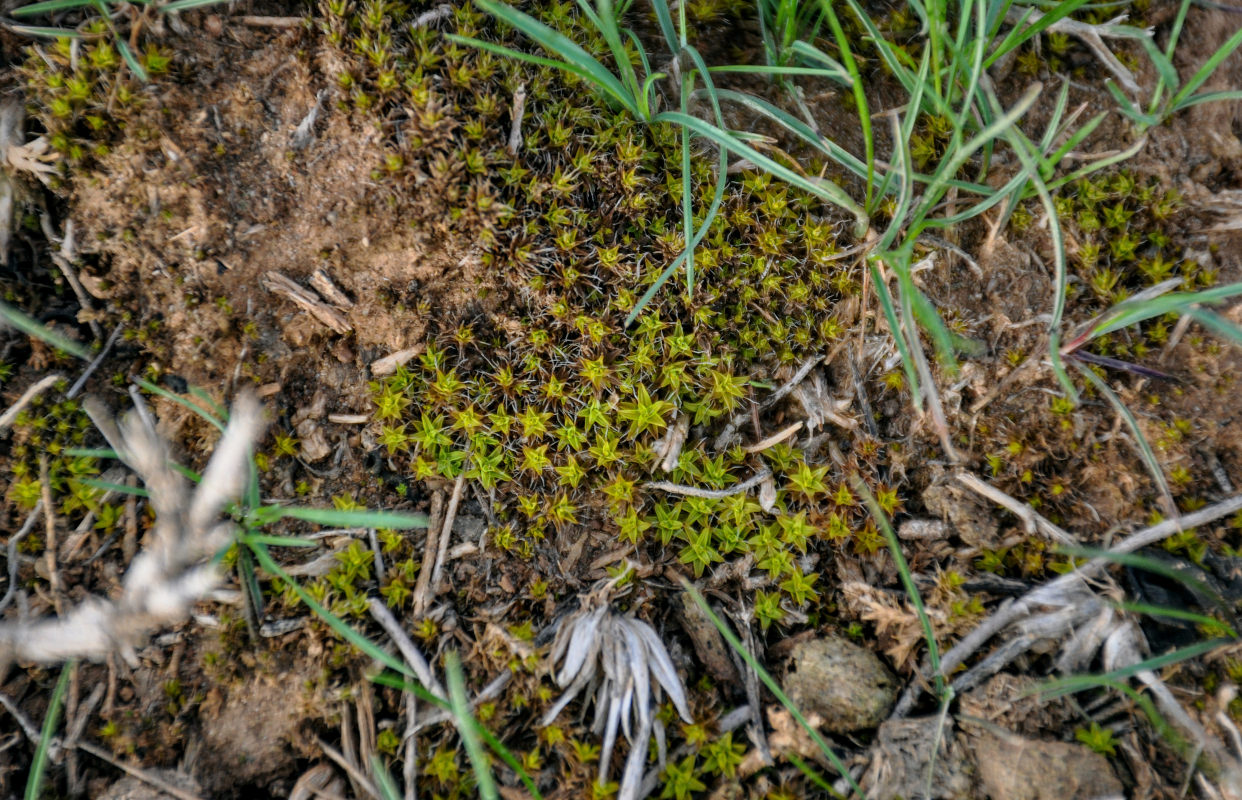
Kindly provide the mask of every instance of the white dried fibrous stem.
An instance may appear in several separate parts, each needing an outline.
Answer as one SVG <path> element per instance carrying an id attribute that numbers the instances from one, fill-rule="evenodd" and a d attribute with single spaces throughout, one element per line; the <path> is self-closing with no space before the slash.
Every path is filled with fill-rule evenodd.
<path id="1" fill-rule="evenodd" d="M 587 689 L 586 696 L 595 698 L 594 734 L 603 736 L 600 764 L 600 782 L 605 783 L 618 730 L 622 732 L 631 744 L 618 795 L 619 800 L 635 800 L 639 796 L 649 740 L 658 725 L 654 715 L 665 691 L 680 715 L 688 723 L 692 721 L 686 700 L 686 693 L 665 646 L 653 628 L 643 621 L 614 611 L 603 597 L 610 585 L 586 595 L 579 609 L 562 620 L 548 658 L 549 663 L 555 670 L 555 681 L 566 690 L 544 716 L 540 725 L 549 725 L 570 701 Z"/>
<path id="2" fill-rule="evenodd" d="M 246 483 L 248 450 L 257 440 L 261 426 L 261 410 L 254 396 L 244 395 L 236 401 L 231 419 L 198 485 L 192 489 L 187 480 L 171 468 L 167 444 L 157 434 L 152 416 L 141 406 L 117 424 L 97 402 L 87 401 L 87 411 L 123 462 L 135 470 L 146 485 L 156 521 L 145 550 L 137 555 L 124 578 L 122 595 L 114 600 L 91 598 L 59 618 L 44 618 L 0 626 L 0 666 L 11 661 L 54 663 L 73 658 L 102 659 L 118 648 L 126 657 L 156 629 L 186 620 L 193 605 L 217 585 L 221 574 L 210 558 L 233 537 L 233 525 L 218 518 L 228 502 L 240 496 Z"/>

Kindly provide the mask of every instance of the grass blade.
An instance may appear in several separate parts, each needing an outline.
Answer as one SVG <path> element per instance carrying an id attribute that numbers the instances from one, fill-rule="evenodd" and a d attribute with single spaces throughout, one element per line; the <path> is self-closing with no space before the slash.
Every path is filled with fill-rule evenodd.
<path id="1" fill-rule="evenodd" d="M 480 743 L 478 733 L 479 724 L 472 715 L 465 692 L 464 677 L 459 655 L 456 650 L 448 650 L 444 656 L 446 679 L 451 709 L 456 721 L 456 726 L 467 751 L 467 754 L 472 766 L 480 796 L 487 800 L 498 800 L 499 796 L 486 754 Z"/>
<path id="2" fill-rule="evenodd" d="M 25 800 L 37 800 L 42 794 L 44 778 L 49 758 L 49 751 L 57 725 L 70 677 L 76 666 L 76 661 L 69 661 L 63 666 L 59 679 L 51 697 L 44 719 L 37 748 L 32 761 L 24 795 Z"/>
<path id="3" fill-rule="evenodd" d="M 48 13 L 68 9 L 80 8 L 92 5 L 92 0 L 46 0 L 11 10 L 12 15 L 17 17 Z"/>
<path id="4" fill-rule="evenodd" d="M 844 777 L 849 787 L 861 797 L 865 795 L 850 774 L 841 760 L 816 729 L 810 725 L 801 712 L 793 703 L 767 671 L 742 644 L 732 630 L 717 616 L 694 586 L 683 579 L 683 588 L 709 619 L 728 643 L 756 673 L 760 679 L 782 705 L 786 708 L 840 775 Z"/>
<path id="5" fill-rule="evenodd" d="M 279 518 L 291 518 L 326 526 L 347 528 L 379 528 L 401 530 L 427 527 L 428 521 L 424 514 L 407 514 L 392 512 L 364 510 L 346 510 L 292 507 L 279 509 Z"/>
<path id="6" fill-rule="evenodd" d="M 1159 489 L 1169 514 L 1176 513 L 1176 506 L 1164 475 L 1150 443 L 1140 429 L 1137 420 L 1132 413 L 1106 383 L 1093 370 L 1074 359 L 1072 362 L 1077 369 L 1114 408 L 1125 422 L 1135 440 L 1136 448 Z"/>
<path id="7" fill-rule="evenodd" d="M 6 303 L 0 302 L 0 317 L 13 327 L 50 345 L 60 350 L 87 361 L 91 360 L 92 356 L 88 348 L 48 328 L 27 315 Z"/>
<path id="8" fill-rule="evenodd" d="M 853 478 L 854 489 L 863 497 L 873 518 L 881 528 L 885 536 L 887 544 L 907 595 L 919 618 L 928 648 L 929 663 L 934 679 L 938 698 L 943 702 L 951 691 L 944 683 L 944 677 L 941 673 L 939 650 L 934 630 L 918 589 L 902 552 L 899 541 L 884 512 L 868 488 L 856 474 Z"/>
<path id="9" fill-rule="evenodd" d="M 1181 313 L 1194 304 L 1221 301 L 1242 294 L 1242 282 L 1191 293 L 1186 292 L 1172 293 L 1134 303 L 1127 301 L 1120 303 L 1095 326 L 1091 328 L 1086 337 L 1088 340 L 1170 312 Z"/>

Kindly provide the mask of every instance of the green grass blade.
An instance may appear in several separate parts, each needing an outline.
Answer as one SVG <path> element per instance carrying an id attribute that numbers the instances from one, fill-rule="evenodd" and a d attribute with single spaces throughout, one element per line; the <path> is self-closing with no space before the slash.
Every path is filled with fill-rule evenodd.
<path id="1" fill-rule="evenodd" d="M 465 690 L 464 677 L 459 655 L 456 650 L 448 650 L 444 655 L 446 680 L 450 703 L 459 734 L 464 744 L 474 773 L 479 794 L 486 800 L 498 800 L 499 796 L 486 754 L 479 740 L 478 731 L 479 726 L 471 712 Z"/>
<path id="2" fill-rule="evenodd" d="M 585 80 L 614 101 L 637 119 L 642 119 L 642 112 L 620 81 L 613 76 L 596 61 L 595 64 L 608 75 L 608 79 L 603 79 L 594 70 L 585 70 L 574 64 L 547 58 L 520 51 L 500 45 L 456 34 L 446 33 L 443 38 L 456 43 L 476 48 L 512 59 L 571 73 Z"/>
<path id="3" fill-rule="evenodd" d="M 657 279 L 642 295 L 624 321 L 623 327 L 628 327 L 643 311 L 658 291 L 689 257 L 705 236 L 709 228 L 710 220 L 715 218 L 723 199 L 727 178 L 727 150 L 721 149 L 720 162 L 717 172 L 717 183 L 714 196 L 705 219 L 708 223 L 699 226 L 694 237 L 679 256 L 659 275 Z"/>
<path id="4" fill-rule="evenodd" d="M 1112 605 L 1119 610 L 1155 617 L 1159 617 L 1190 622 L 1210 630 L 1219 630 L 1225 635 L 1235 639 L 1239 637 L 1232 627 L 1217 618 L 1181 609 L 1160 606 L 1143 603 L 1119 602 Z"/>
<path id="5" fill-rule="evenodd" d="M 1114 408 L 1125 422 L 1135 440 L 1136 446 L 1142 459 L 1160 491 L 1169 512 L 1176 512 L 1176 507 L 1170 489 L 1150 443 L 1142 432 L 1134 415 L 1104 381 L 1089 367 L 1076 360 L 1071 362 L 1087 380 Z"/>
<path id="6" fill-rule="evenodd" d="M 157 7 L 160 13 L 166 13 L 183 11 L 208 6 L 220 4 L 228 0 L 173 0 L 175 1 L 162 6 Z"/>
<path id="7" fill-rule="evenodd" d="M 928 649 L 929 664 L 934 678 L 937 696 L 942 702 L 948 697 L 947 692 L 952 691 L 946 686 L 940 667 L 940 656 L 934 630 L 918 589 L 900 547 L 900 543 L 884 512 L 867 486 L 856 474 L 853 479 L 854 490 L 862 496 L 873 518 L 880 527 L 885 536 L 888 547 L 908 598 L 918 615 Z"/>
<path id="8" fill-rule="evenodd" d="M 372 642 L 315 600 L 295 579 L 290 576 L 274 561 L 264 545 L 258 543 L 250 550 L 264 571 L 279 578 L 284 584 L 293 589 L 303 603 L 343 639 L 371 658 L 397 673 L 413 679 L 412 671 L 403 661 Z M 408 683 L 409 688 L 418 698 L 441 707 L 446 707 L 445 702 L 416 683 Z"/>
<path id="9" fill-rule="evenodd" d="M 42 794 L 44 777 L 49 759 L 49 751 L 57 725 L 70 677 L 76 666 L 76 662 L 71 660 L 63 666 L 56 686 L 53 691 L 43 723 L 38 744 L 31 764 L 24 795 L 25 800 L 38 800 Z"/>
<path id="10" fill-rule="evenodd" d="M 75 356 L 83 360 L 90 361 L 92 356 L 88 348 L 48 328 L 27 315 L 6 303 L 0 302 L 0 317 L 11 326 L 60 350 Z"/>
<path id="11" fill-rule="evenodd" d="M 1215 92 L 1205 93 L 1190 97 L 1178 103 L 1174 111 L 1180 111 L 1205 103 L 1237 100 L 1242 99 L 1242 91 L 1219 91 Z"/>
<path id="12" fill-rule="evenodd" d="M 875 290 L 894 342 L 897 347 L 903 369 L 910 388 L 912 401 L 916 409 L 922 411 L 922 398 L 921 385 L 914 362 L 905 337 L 902 332 L 902 327 L 898 319 L 894 302 L 887 284 L 883 281 L 877 260 L 871 260 L 868 265 Z"/>
<path id="13" fill-rule="evenodd" d="M 1199 69 L 1181 88 L 1173 97 L 1170 102 L 1170 111 L 1176 111 L 1183 107 L 1182 103 L 1207 81 L 1224 60 L 1230 56 L 1242 43 L 1242 27 L 1240 27 L 1224 44 L 1207 59 Z"/>
<path id="14" fill-rule="evenodd" d="M 1188 313 L 1197 322 L 1205 328 L 1230 341 L 1237 345 L 1242 346 L 1242 329 L 1224 317 L 1206 309 L 1196 308 L 1191 308 Z"/>
<path id="15" fill-rule="evenodd" d="M 67 448 L 63 451 L 67 456 L 74 457 L 82 457 L 104 459 L 118 459 L 119 455 L 113 450 L 109 448 Z"/>
<path id="16" fill-rule="evenodd" d="M 1153 657 L 1132 665 L 1098 675 L 1072 677 L 1046 684 L 1039 689 L 1040 693 L 1053 697 L 1087 689 L 1103 684 L 1118 682 L 1144 671 L 1157 671 L 1167 666 L 1196 658 L 1211 651 L 1233 642 L 1233 640 L 1219 638 L 1197 643 L 1159 656 Z"/>
<path id="17" fill-rule="evenodd" d="M 197 404 L 190 401 L 178 394 L 169 391 L 141 377 L 136 377 L 133 382 L 147 392 L 163 397 L 185 408 L 211 424 L 223 433 L 226 426 L 221 419 L 210 413 Z"/>
<path id="18" fill-rule="evenodd" d="M 402 794 L 388 770 L 378 756 L 373 755 L 371 761 L 371 770 L 376 788 L 379 793 L 381 800 L 402 800 Z"/>
<path id="19" fill-rule="evenodd" d="M 9 30 L 20 35 L 39 37 L 54 38 L 82 39 L 85 35 L 75 30 L 62 28 L 39 26 L 30 26 L 13 24 L 8 26 Z"/>
<path id="20" fill-rule="evenodd" d="M 659 115 L 658 119 L 665 119 L 680 124 L 721 147 L 742 156 L 779 179 L 842 208 L 856 217 L 856 231 L 864 234 L 869 220 L 865 211 L 838 185 L 825 179 L 812 180 L 797 173 L 757 150 L 721 128 L 680 112 L 666 112 Z"/>
<path id="21" fill-rule="evenodd" d="M 319 543 L 315 541 L 300 537 L 247 533 L 240 537 L 243 544 L 258 544 L 283 547 L 316 547 Z"/>
<path id="22" fill-rule="evenodd" d="M 93 0 L 46 0 L 11 10 L 12 15 L 17 17 L 49 13 L 62 10 L 80 8 L 92 5 Z"/>
<path id="23" fill-rule="evenodd" d="M 505 745 L 497 739 L 487 728 L 480 725 L 477 729 L 478 734 L 493 752 L 513 770 L 526 787 L 534 800 L 544 800 L 533 780 L 519 761 Z M 382 673 L 371 677 L 372 682 L 404 691 L 416 692 L 422 688 L 415 684 L 411 684 L 393 676 Z M 450 710 L 449 703 L 438 699 L 434 700 L 437 706 L 446 710 Z"/>
<path id="24" fill-rule="evenodd" d="M 427 516 L 420 514 L 406 514 L 393 512 L 364 510 L 345 510 L 295 507 L 279 508 L 279 518 L 290 518 L 330 527 L 369 528 L 380 528 L 398 530 L 425 528 L 428 524 Z"/>
<path id="25" fill-rule="evenodd" d="M 580 46 L 567 37 L 528 15 L 509 6 L 494 0 L 475 0 L 475 4 L 494 17 L 523 33 L 548 51 L 562 59 L 564 63 L 559 65 L 584 77 L 618 101 L 639 119 L 647 119 L 649 115 L 637 105 L 638 100 L 620 79 Z M 475 46 L 485 44 L 478 41 L 449 36 L 452 40 Z"/>
<path id="26" fill-rule="evenodd" d="M 1119 565 L 1150 572 L 1181 584 L 1197 597 L 1206 598 L 1223 613 L 1230 614 L 1231 608 L 1225 598 L 1208 584 L 1181 570 L 1177 570 L 1166 563 L 1138 553 L 1117 553 L 1099 548 L 1062 546 L 1056 548 L 1057 552 L 1076 558 L 1102 558 Z"/>
<path id="27" fill-rule="evenodd" d="M 832 0 L 819 0 L 824 17 L 827 21 L 841 55 L 842 64 L 851 76 L 851 84 L 864 143 L 864 162 L 867 166 L 865 207 L 869 214 L 874 213 L 874 197 L 872 191 L 875 181 L 874 171 L 875 167 L 874 143 L 868 102 L 860 71 L 850 46 L 849 38 L 845 33 L 835 12 Z"/>
<path id="28" fill-rule="evenodd" d="M 857 176 L 864 179 L 872 179 L 872 172 L 865 163 L 829 139 L 816 132 L 803 122 L 787 112 L 758 97 L 737 91 L 721 89 L 718 93 L 720 99 L 736 103 L 771 119 Z"/>
<path id="29" fill-rule="evenodd" d="M 1242 282 L 1240 282 L 1191 293 L 1184 292 L 1172 293 L 1137 303 L 1131 303 L 1124 301 L 1116 306 L 1095 326 L 1087 333 L 1087 338 L 1091 339 L 1170 312 L 1183 313 L 1193 304 L 1222 301 L 1242 294 Z"/>
<path id="30" fill-rule="evenodd" d="M 861 798 L 865 795 L 850 774 L 841 760 L 816 729 L 810 725 L 804 716 L 767 671 L 743 645 L 734 633 L 713 611 L 695 587 L 683 579 L 683 588 L 710 620 L 727 642 L 750 667 L 778 701 L 786 708 L 840 775 L 844 777 L 849 787 Z"/>
<path id="31" fill-rule="evenodd" d="M 124 495 L 146 498 L 150 496 L 148 491 L 143 488 L 130 486 L 88 477 L 79 478 L 81 484 L 108 492 L 115 492 Z"/>

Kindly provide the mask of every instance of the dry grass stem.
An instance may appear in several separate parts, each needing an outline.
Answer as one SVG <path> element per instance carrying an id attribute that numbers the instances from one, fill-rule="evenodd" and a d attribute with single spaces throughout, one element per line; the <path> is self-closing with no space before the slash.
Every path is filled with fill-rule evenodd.
<path id="1" fill-rule="evenodd" d="M 1045 518 L 1028 505 L 986 483 L 972 474 L 962 471 L 955 475 L 956 480 L 967 488 L 1007 509 L 1021 519 L 1028 534 L 1039 532 L 1062 545 L 1076 545 L 1077 541 L 1066 531 Z"/>
<path id="2" fill-rule="evenodd" d="M 133 647 L 145 640 L 153 630 L 185 620 L 192 606 L 219 582 L 219 568 L 209 560 L 233 538 L 233 525 L 218 518 L 227 503 L 241 494 L 247 474 L 246 459 L 261 427 L 260 409 L 253 397 L 243 395 L 237 402 L 230 425 L 219 442 L 196 490 L 190 491 L 185 479 L 170 468 L 167 446 L 156 433 L 154 421 L 141 406 L 118 424 L 96 403 L 88 401 L 87 410 L 123 462 L 135 470 L 147 486 L 157 521 L 148 537 L 148 548 L 136 555 L 124 579 L 120 597 L 114 601 L 93 597 L 54 619 L 39 619 L 0 626 L 0 665 L 12 661 L 55 663 L 72 658 L 103 659 L 116 648 L 133 661 Z"/>
<path id="3" fill-rule="evenodd" d="M 43 377 L 28 388 L 0 417 L 0 433 L 11 426 L 20 412 L 36 397 L 64 378 L 59 373 L 52 373 Z"/>

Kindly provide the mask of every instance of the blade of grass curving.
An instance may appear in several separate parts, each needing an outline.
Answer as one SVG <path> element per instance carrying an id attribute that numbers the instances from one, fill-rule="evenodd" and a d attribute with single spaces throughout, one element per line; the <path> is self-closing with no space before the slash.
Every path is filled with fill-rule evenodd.
<path id="1" fill-rule="evenodd" d="M 1023 696 L 1038 693 L 1042 696 L 1047 697 L 1046 691 L 1056 692 L 1055 696 L 1059 696 L 1100 689 L 1110 689 L 1124 694 L 1142 709 L 1159 735 L 1184 757 L 1190 752 L 1189 744 L 1180 733 L 1164 719 L 1149 696 L 1133 688 L 1123 681 L 1106 679 L 1100 676 L 1071 676 L 1050 681 L 1023 692 Z"/>
<path id="2" fill-rule="evenodd" d="M 1030 86 L 1008 111 L 1001 113 L 998 106 L 996 119 L 955 151 L 946 154 L 925 191 L 923 200 L 916 212 L 916 217 L 927 215 L 939 202 L 947 188 L 948 178 L 956 174 L 971 156 L 987 143 L 1007 134 L 1035 103 L 1042 90 L 1042 85 L 1037 83 Z"/>
<path id="3" fill-rule="evenodd" d="M 480 725 L 477 729 L 479 735 L 492 751 L 514 771 L 530 793 L 534 800 L 544 800 L 533 780 L 521 763 L 505 745 L 497 739 L 487 728 Z M 404 691 L 413 691 L 417 688 L 417 684 L 410 684 L 394 676 L 382 673 L 370 677 L 373 682 L 396 689 Z M 435 702 L 437 706 L 445 710 L 450 710 L 448 702 L 437 698 Z"/>
<path id="4" fill-rule="evenodd" d="M 1069 398 L 1077 403 L 1078 393 L 1063 364 L 1060 349 L 1060 332 L 1068 291 L 1068 273 L 1066 262 L 1064 235 L 1052 196 L 1038 169 L 1038 152 L 1015 124 L 1000 129 L 1000 133 L 1005 136 L 1028 176 L 1030 184 L 1040 199 L 1047 215 L 1049 235 L 1052 241 L 1054 258 L 1054 300 L 1052 318 L 1049 324 L 1049 359 L 1055 376 Z M 986 88 L 986 96 L 989 103 L 998 112 L 1001 106 L 991 89 Z M 1032 92 L 1028 89 L 1027 96 L 1037 95 L 1038 91 Z"/>
<path id="5" fill-rule="evenodd" d="M 1177 92 L 1170 100 L 1170 113 L 1175 112 L 1186 106 L 1182 105 L 1203 83 L 1207 81 L 1224 60 L 1230 56 L 1242 43 L 1242 28 L 1239 28 L 1229 39 L 1208 58 L 1198 70 Z"/>
<path id="6" fill-rule="evenodd" d="M 88 477 L 78 479 L 82 484 L 94 488 L 106 491 L 143 498 L 149 498 L 149 492 L 145 488 L 130 486 Z"/>
<path id="7" fill-rule="evenodd" d="M 788 760 L 810 781 L 822 791 L 826 792 L 832 797 L 841 800 L 845 800 L 845 797 L 832 786 L 826 779 L 800 758 L 792 752 L 787 752 L 784 757 Z"/>
<path id="8" fill-rule="evenodd" d="M 211 413 L 180 395 L 165 389 L 141 377 L 134 377 L 133 382 L 145 391 L 165 398 L 187 409 L 211 424 L 223 433 L 226 426 L 224 422 Z"/>
<path id="9" fill-rule="evenodd" d="M 1138 569 L 1181 583 L 1198 598 L 1204 598 L 1224 614 L 1231 615 L 1232 610 L 1228 601 L 1215 589 L 1205 582 L 1183 571 L 1175 569 L 1168 564 L 1138 553 L 1122 553 L 1096 548 L 1063 546 L 1056 548 L 1057 552 L 1076 558 L 1102 558 L 1122 566 Z"/>
<path id="10" fill-rule="evenodd" d="M 1193 319 L 1205 328 L 1229 340 L 1237 345 L 1242 346 L 1242 328 L 1231 322 L 1223 316 L 1209 310 L 1200 308 L 1192 308 L 1187 312 Z"/>
<path id="11" fill-rule="evenodd" d="M 178 12 L 207 6 L 216 5 L 228 0 L 175 0 L 157 8 L 160 13 L 167 13 Z"/>
<path id="12" fill-rule="evenodd" d="M 874 140 L 872 132 L 869 108 L 861 74 L 846 35 L 834 10 L 832 0 L 820 0 L 821 8 L 827 20 L 841 55 L 842 64 L 849 73 L 861 131 L 864 143 L 864 161 L 867 169 L 865 207 L 869 214 L 874 213 L 872 188 L 875 180 L 874 172 L 875 168 Z"/>
<path id="13" fill-rule="evenodd" d="M 673 23 L 667 0 L 652 0 L 651 5 L 655 13 L 660 30 L 670 51 L 674 54 L 678 53 L 682 44 L 682 40 Z"/>
<path id="14" fill-rule="evenodd" d="M 1076 676 L 1051 682 L 1053 684 L 1068 684 L 1068 686 L 1055 686 L 1051 689 L 1047 683 L 1037 690 L 1049 697 L 1056 697 L 1082 690 L 1068 688 L 1079 685 L 1090 689 L 1093 681 L 1095 686 L 1107 682 L 1119 682 L 1141 672 L 1148 671 L 1155 672 L 1167 666 L 1196 658 L 1216 649 L 1233 643 L 1233 639 L 1216 638 L 1184 647 L 1159 656 L 1152 657 L 1132 665 L 1097 675 Z"/>
<path id="15" fill-rule="evenodd" d="M 572 63 L 546 58 L 492 43 L 455 34 L 445 33 L 443 38 L 456 43 L 476 48 L 512 59 L 540 66 L 548 67 L 571 73 L 585 80 L 614 101 L 637 119 L 644 119 L 642 112 L 620 82 L 610 72 L 607 79 L 603 78 L 594 70 L 585 70 Z M 605 73 L 607 72 L 599 62 L 595 62 Z"/>
<path id="16" fill-rule="evenodd" d="M 1090 0 L 1063 0 L 1054 4 L 1037 20 L 1029 25 L 1024 24 L 1030 16 L 1030 11 L 1015 25 L 1001 42 L 996 45 L 991 54 L 983 63 L 983 68 L 990 68 L 996 61 L 1059 21 L 1067 17 L 1086 4 Z"/>
<path id="17" fill-rule="evenodd" d="M 871 259 L 868 263 L 868 267 L 874 287 L 893 340 L 898 350 L 899 357 L 910 388 L 912 401 L 916 409 L 921 412 L 923 398 L 920 380 L 897 314 L 892 295 L 880 272 L 878 259 Z"/>
<path id="18" fill-rule="evenodd" d="M 1094 161 L 1061 177 L 1048 182 L 1047 187 L 1050 191 L 1054 191 L 1068 184 L 1113 165 L 1129 160 L 1139 153 L 1146 145 L 1145 136 L 1126 149 Z"/>
<path id="19" fill-rule="evenodd" d="M 1125 602 L 1112 603 L 1114 608 L 1143 615 L 1191 622 L 1206 629 L 1218 631 L 1223 635 L 1236 639 L 1238 635 L 1231 626 L 1217 618 L 1181 609 L 1143 603 Z"/>
<path id="20" fill-rule="evenodd" d="M 494 17 L 509 25 L 532 39 L 546 50 L 559 57 L 561 61 L 545 59 L 498 45 L 454 34 L 446 34 L 445 38 L 458 43 L 483 49 L 512 58 L 569 71 L 587 80 L 619 103 L 637 118 L 645 120 L 649 118 L 647 111 L 638 104 L 639 100 L 623 81 L 580 46 L 564 35 L 523 12 L 493 0 L 477 0 L 476 5 Z"/>
<path id="21" fill-rule="evenodd" d="M 734 632 L 718 617 L 695 587 L 683 578 L 682 583 L 683 588 L 692 599 L 708 617 L 712 623 L 729 644 L 756 674 L 773 695 L 790 713 L 802 729 L 810 736 L 822 753 L 845 780 L 850 788 L 861 797 L 865 795 L 850 774 L 845 765 L 820 734 L 807 720 L 768 672 L 743 645 Z"/>
<path id="22" fill-rule="evenodd" d="M 64 665 L 51 697 L 40 734 L 40 738 L 31 764 L 24 795 L 25 800 L 37 800 L 41 795 L 51 747 L 70 677 L 77 664 L 72 660 Z"/>
<path id="23" fill-rule="evenodd" d="M 448 650 L 444 655 L 446 680 L 451 709 L 454 716 L 459 734 L 464 744 L 474 773 L 479 794 L 486 800 L 498 800 L 499 796 L 494 779 L 491 773 L 486 754 L 480 742 L 478 733 L 479 725 L 471 712 L 465 690 L 464 677 L 459 655 L 456 650 Z"/>
<path id="24" fill-rule="evenodd" d="M 1222 301 L 1242 294 L 1242 282 L 1194 292 L 1182 292 L 1166 294 L 1157 298 L 1147 299 L 1135 304 L 1125 300 L 1108 313 L 1087 334 L 1088 340 L 1170 312 L 1183 313 L 1193 304 Z"/>
<path id="25" fill-rule="evenodd" d="M 85 35 L 75 30 L 62 28 L 39 26 L 30 26 L 14 24 L 8 24 L 6 27 L 13 32 L 21 35 L 52 38 L 82 39 Z"/>
<path id="26" fill-rule="evenodd" d="M 1076 360 L 1070 361 L 1087 380 L 1114 408 L 1125 422 L 1135 440 L 1136 447 L 1149 472 L 1152 476 L 1160 492 L 1168 513 L 1176 513 L 1176 506 L 1164 475 L 1150 443 L 1142 432 L 1134 415 L 1106 383 L 1090 368 Z"/>
<path id="27" fill-rule="evenodd" d="M 345 622 L 315 600 L 302 586 L 276 563 L 264 545 L 256 543 L 250 550 L 264 571 L 280 579 L 282 583 L 293 589 L 303 603 L 343 639 L 366 655 L 397 673 L 413 679 L 412 671 L 401 659 L 394 656 L 355 630 Z M 420 699 L 442 708 L 446 707 L 445 701 L 437 697 L 416 682 L 409 682 L 407 690 L 412 692 Z"/>
<path id="28" fill-rule="evenodd" d="M 402 794 L 387 768 L 376 754 L 371 757 L 371 769 L 375 786 L 379 793 L 381 800 L 402 800 Z"/>
<path id="29" fill-rule="evenodd" d="M 89 361 L 93 358 L 88 348 L 48 328 L 27 315 L 6 303 L 0 302 L 0 317 L 9 324 L 22 332 L 39 339 L 60 350 L 75 356 L 83 360 Z"/>
<path id="30" fill-rule="evenodd" d="M 700 225 L 693 238 L 679 256 L 673 260 L 639 299 L 624 321 L 623 327 L 628 327 L 646 307 L 656 293 L 690 256 L 689 255 L 699 244 L 709 229 L 709 225 Z M 708 211 L 708 216 L 714 219 L 722 202 L 727 178 L 728 151 L 721 147 L 720 162 L 717 172 L 717 182 L 716 191 Z"/>
<path id="31" fill-rule="evenodd" d="M 39 14 L 49 13 L 62 10 L 80 8 L 92 5 L 93 0 L 44 0 L 43 2 L 39 2 L 13 9 L 11 12 L 13 16 L 18 17 Z"/>
<path id="32" fill-rule="evenodd" d="M 927 645 L 930 668 L 934 677 L 937 698 L 943 703 L 949 696 L 952 690 L 946 684 L 940 668 L 940 656 L 934 630 L 918 589 L 900 547 L 900 543 L 884 512 L 868 488 L 858 475 L 853 475 L 852 482 L 855 490 L 864 500 L 873 518 L 880 527 L 885 536 L 887 544 L 907 595 L 919 618 Z"/>
<path id="33" fill-rule="evenodd" d="M 238 546 L 235 566 L 239 584 L 242 590 L 243 607 L 245 611 L 244 618 L 252 641 L 258 641 L 260 637 L 259 630 L 265 611 L 262 588 L 259 584 L 254 565 L 253 548 L 261 545 L 253 542 L 248 546 Z"/>
<path id="34" fill-rule="evenodd" d="M 719 99 L 734 102 L 771 119 L 860 178 L 872 180 L 874 167 L 868 170 L 868 165 L 831 140 L 816 132 L 803 122 L 792 115 L 760 98 L 745 93 L 724 89 L 718 91 Z"/>
<path id="35" fill-rule="evenodd" d="M 357 528 L 379 528 L 401 530 L 427 527 L 428 521 L 426 515 L 366 510 L 346 510 L 294 507 L 281 507 L 279 511 L 279 517 L 296 519 L 325 526 Z"/>

